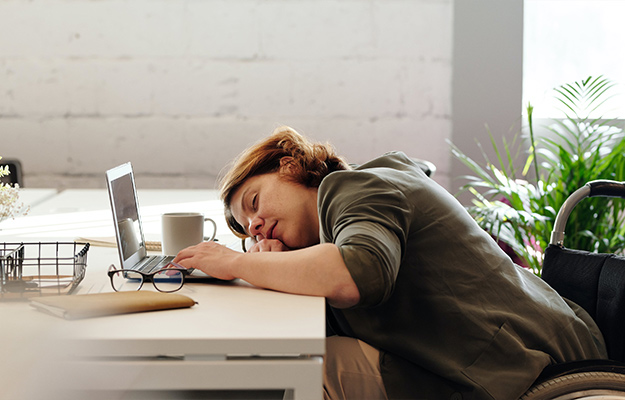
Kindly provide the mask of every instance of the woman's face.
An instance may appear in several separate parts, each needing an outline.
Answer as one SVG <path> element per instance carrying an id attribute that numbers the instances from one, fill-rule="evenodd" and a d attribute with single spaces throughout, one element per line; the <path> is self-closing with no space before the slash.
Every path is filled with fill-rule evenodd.
<path id="1" fill-rule="evenodd" d="M 230 201 L 232 213 L 237 222 L 244 228 L 250 236 L 255 237 L 259 241 L 265 239 L 273 239 L 281 241 L 284 245 L 291 249 L 303 248 L 319 243 L 319 226 L 317 206 L 317 188 L 309 188 L 303 185 L 291 182 L 282 178 L 278 172 L 249 177 L 233 194 Z"/>

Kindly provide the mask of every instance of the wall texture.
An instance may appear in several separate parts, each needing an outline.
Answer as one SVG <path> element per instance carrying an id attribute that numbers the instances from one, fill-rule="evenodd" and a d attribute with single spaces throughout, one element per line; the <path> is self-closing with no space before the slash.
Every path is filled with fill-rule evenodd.
<path id="1" fill-rule="evenodd" d="M 104 170 L 132 160 L 140 187 L 212 188 L 219 173 L 244 147 L 270 133 L 277 125 L 286 124 L 315 139 L 331 141 L 350 162 L 360 163 L 392 149 L 434 162 L 438 169 L 434 178 L 445 186 L 449 185 L 450 156 L 447 141 L 451 131 L 451 76 L 453 0 L 16 0 L 0 1 L 0 156 L 22 159 L 26 187 L 104 187 Z"/>

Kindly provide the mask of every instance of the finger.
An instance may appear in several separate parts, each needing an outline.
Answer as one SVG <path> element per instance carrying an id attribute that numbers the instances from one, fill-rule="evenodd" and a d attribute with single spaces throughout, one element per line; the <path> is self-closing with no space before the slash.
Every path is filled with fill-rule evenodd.
<path id="1" fill-rule="evenodd" d="M 284 249 L 284 245 L 280 241 L 272 239 L 263 239 L 250 248 L 250 252 L 264 252 L 281 251 Z"/>
<path id="2" fill-rule="evenodd" d="M 261 252 L 259 243 L 256 243 L 250 247 L 247 251 L 247 253 Z"/>
<path id="3" fill-rule="evenodd" d="M 176 256 L 173 261 L 174 262 L 178 263 L 182 260 L 186 258 L 192 257 L 200 251 L 201 251 L 204 246 L 203 245 L 204 243 L 208 243 L 210 242 L 206 242 L 191 246 L 181 250 Z"/>
<path id="4" fill-rule="evenodd" d="M 172 262 L 180 264 L 182 261 L 188 258 L 193 257 L 194 254 L 196 254 L 196 250 L 193 248 L 196 246 L 192 246 L 184 249 L 179 252 L 173 260 Z"/>
<path id="5" fill-rule="evenodd" d="M 179 264 L 172 260 L 172 261 L 167 264 L 164 268 L 170 269 L 171 268 L 184 268 L 183 266 Z"/>
<path id="6" fill-rule="evenodd" d="M 177 263 L 181 266 L 186 269 L 193 268 L 193 263 L 191 259 L 190 258 L 184 259 Z"/>
<path id="7" fill-rule="evenodd" d="M 262 252 L 271 251 L 272 247 L 272 243 L 270 241 L 266 240 L 262 240 L 257 244 L 256 248 L 258 252 Z"/>

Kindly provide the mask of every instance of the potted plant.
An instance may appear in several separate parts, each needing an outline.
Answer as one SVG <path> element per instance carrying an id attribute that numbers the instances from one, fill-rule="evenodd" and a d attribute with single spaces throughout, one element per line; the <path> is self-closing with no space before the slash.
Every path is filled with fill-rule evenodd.
<path id="1" fill-rule="evenodd" d="M 554 88 L 556 99 L 563 109 L 563 118 L 554 121 L 546 130 L 547 135 L 535 135 L 532 117 L 534 107 L 527 105 L 527 141 L 519 140 L 519 135 L 510 143 L 505 142 L 500 151 L 491 133 L 491 142 L 497 158 L 494 163 L 484 154 L 484 165 L 475 162 L 454 145 L 450 144 L 453 155 L 469 167 L 474 175 L 465 177 L 468 182 L 461 188 L 473 194 L 472 205 L 467 208 L 477 222 L 504 246 L 509 246 L 509 253 L 520 264 L 530 269 L 539 276 L 541 272 L 543 251 L 548 245 L 556 214 L 568 196 L 588 182 L 596 179 L 625 180 L 625 130 L 613 120 L 591 117 L 592 112 L 608 100 L 615 84 L 600 75 Z M 625 246 L 625 199 L 594 197 L 586 200 L 573 210 L 567 222 L 566 246 L 570 248 L 607 253 L 622 253 Z M 519 156 L 525 157 L 522 164 L 517 161 Z M 524 165 L 519 171 L 514 165 Z"/>

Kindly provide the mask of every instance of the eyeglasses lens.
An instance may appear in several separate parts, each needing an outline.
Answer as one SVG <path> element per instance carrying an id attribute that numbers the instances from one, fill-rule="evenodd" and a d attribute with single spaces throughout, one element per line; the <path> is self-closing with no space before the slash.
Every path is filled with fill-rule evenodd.
<path id="1" fill-rule="evenodd" d="M 123 270 L 125 271 L 117 271 L 112 275 L 111 280 L 114 290 L 119 291 L 134 291 L 139 290 L 142 284 L 143 280 L 141 273 L 136 272 Z"/>
<path id="2" fill-rule="evenodd" d="M 159 291 L 166 292 L 171 292 L 179 290 L 183 285 L 184 281 L 183 274 L 181 271 L 173 269 L 164 269 L 157 272 L 153 277 L 153 281 L 154 285 Z"/>

